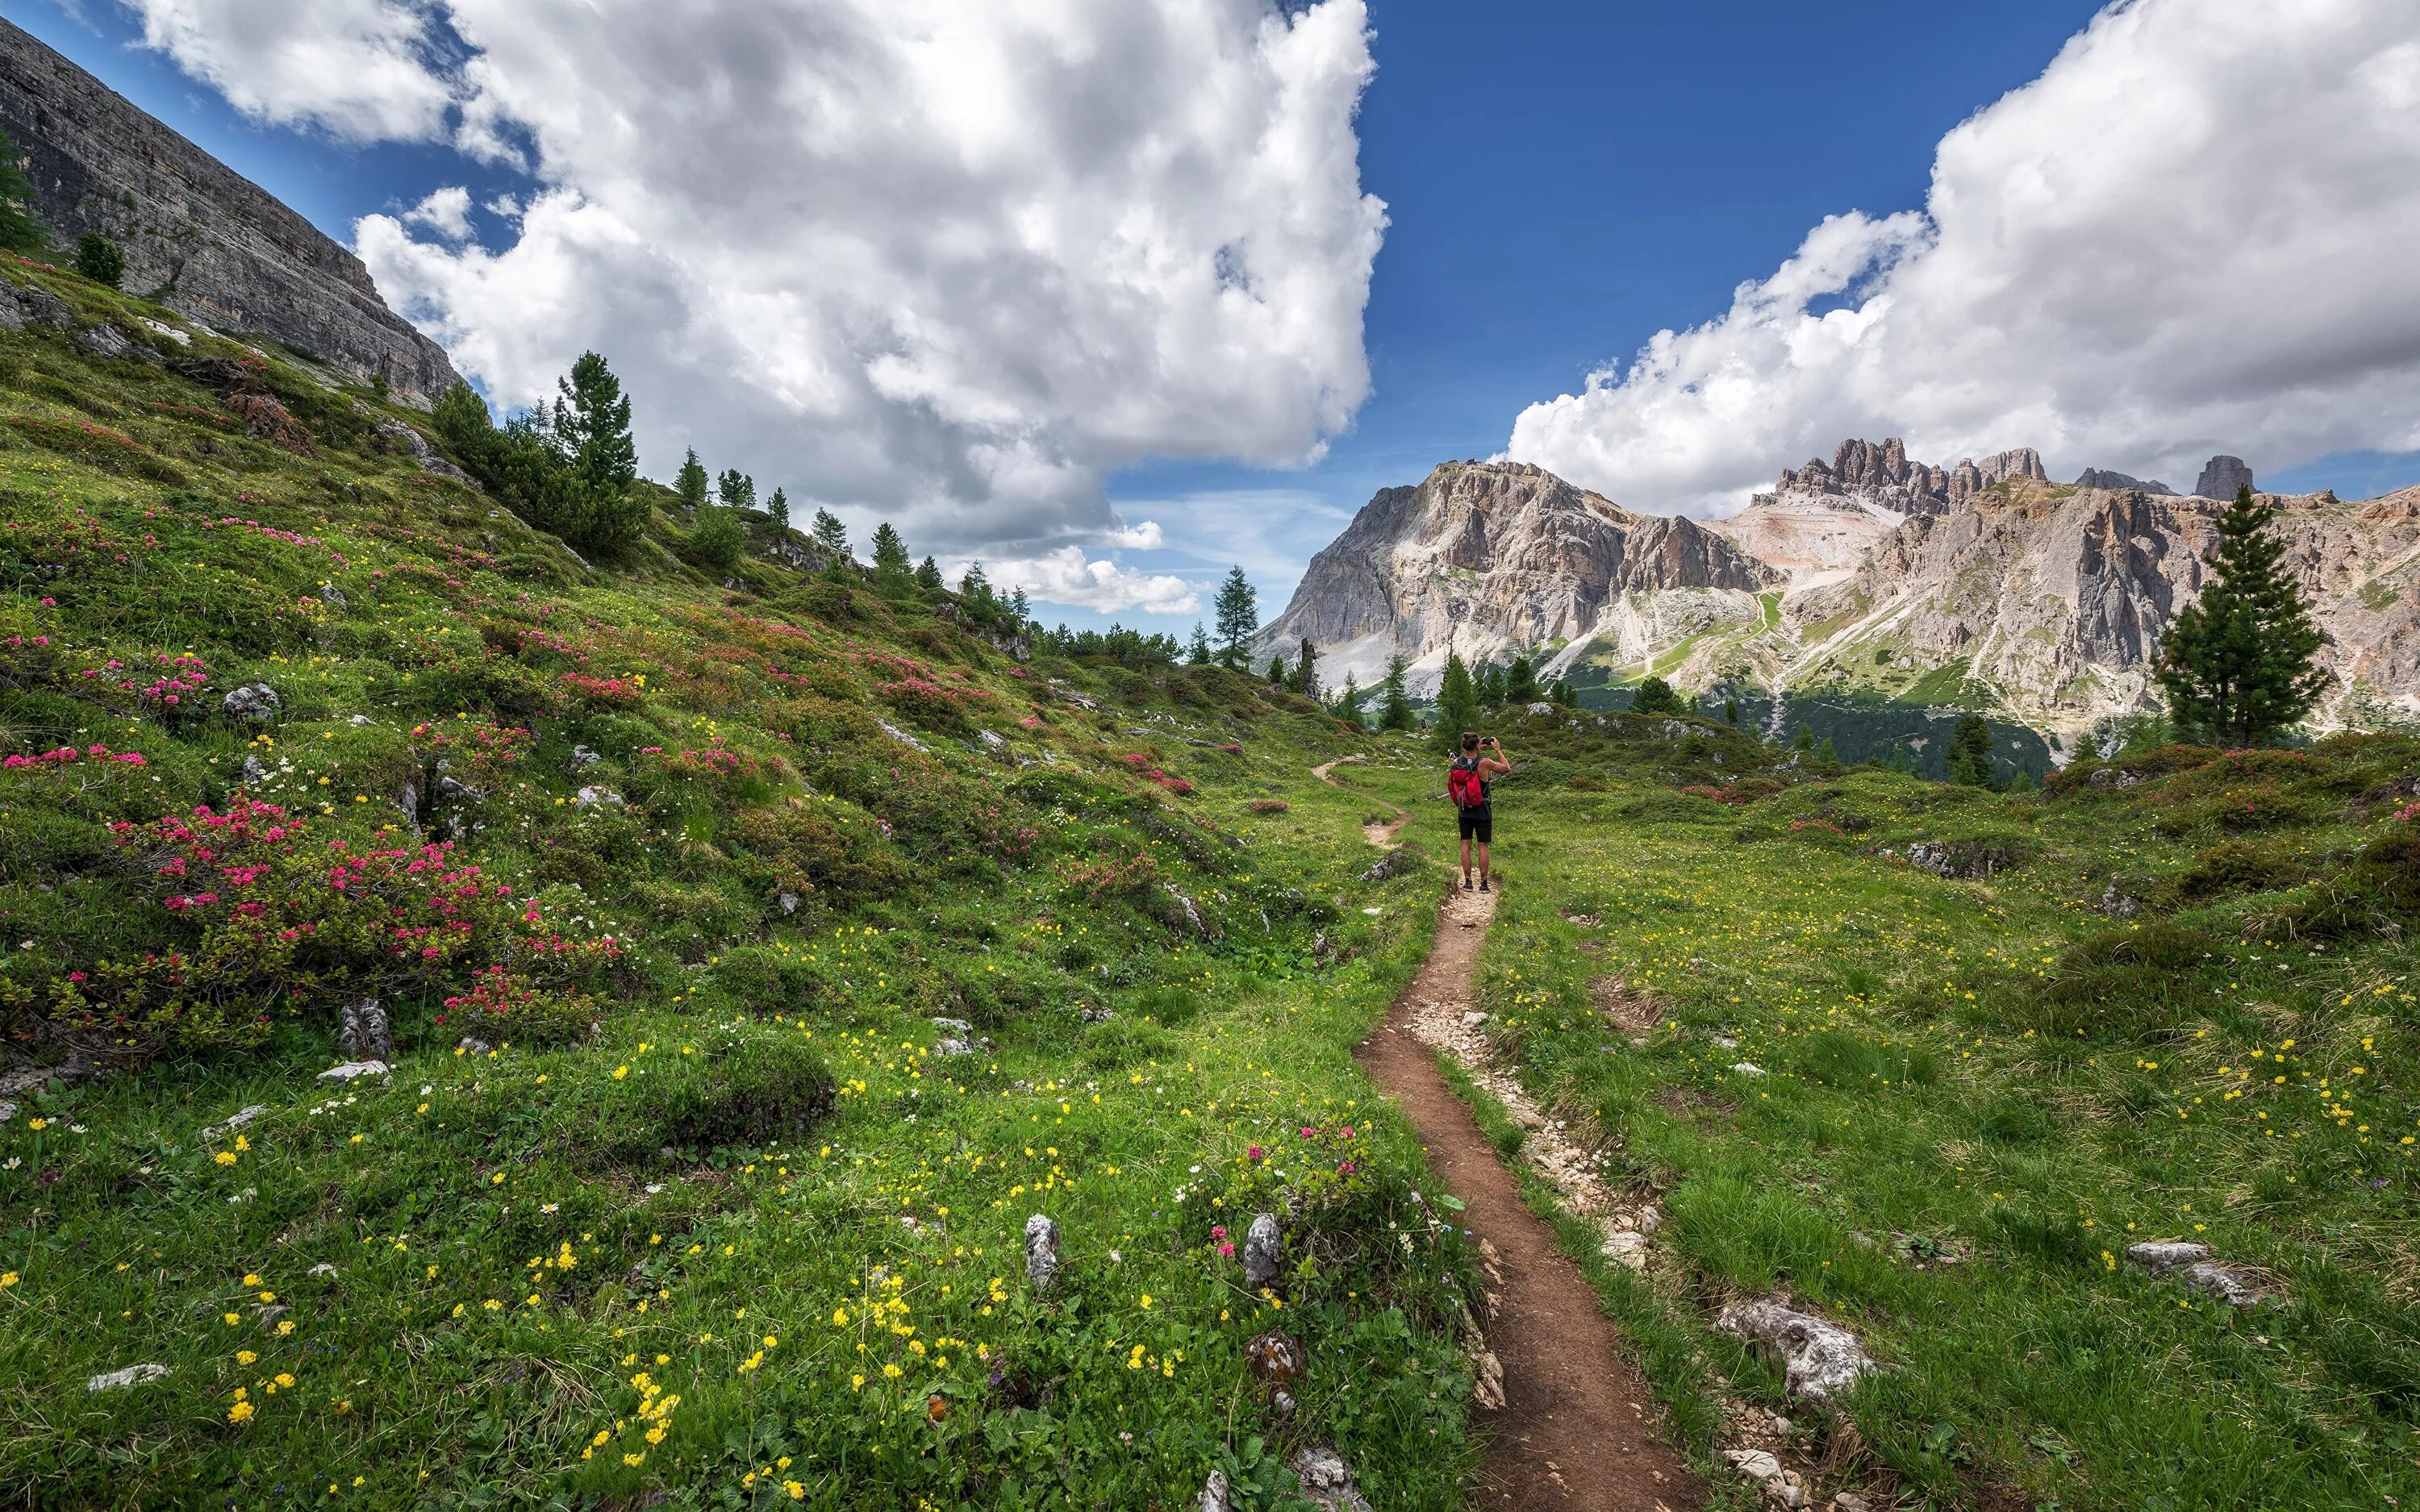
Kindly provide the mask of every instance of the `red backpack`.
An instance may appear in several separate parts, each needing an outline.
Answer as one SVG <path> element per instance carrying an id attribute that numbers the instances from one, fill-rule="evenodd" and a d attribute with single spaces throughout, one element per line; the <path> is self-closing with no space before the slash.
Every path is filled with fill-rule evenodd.
<path id="1" fill-rule="evenodd" d="M 1448 794 L 1457 808 L 1477 808 L 1486 803 L 1487 797 L 1484 782 L 1476 760 L 1458 758 L 1452 762 L 1449 772 Z"/>

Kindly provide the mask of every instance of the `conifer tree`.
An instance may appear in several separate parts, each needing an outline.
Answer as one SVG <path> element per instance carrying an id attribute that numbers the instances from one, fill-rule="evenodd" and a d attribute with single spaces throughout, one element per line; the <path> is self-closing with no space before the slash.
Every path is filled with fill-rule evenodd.
<path id="1" fill-rule="evenodd" d="M 727 469 L 718 477 L 717 489 L 722 504 L 727 508 L 743 509 L 755 507 L 756 499 L 752 477 L 741 474 L 735 469 Z"/>
<path id="2" fill-rule="evenodd" d="M 768 512 L 777 531 L 786 536 L 789 527 L 789 506 L 784 488 L 777 486 L 768 503 Z"/>
<path id="3" fill-rule="evenodd" d="M 1197 619 L 1187 653 L 1187 659 L 1188 666 L 1208 666 L 1213 659 L 1211 646 L 1202 623 Z"/>
<path id="4" fill-rule="evenodd" d="M 878 525 L 872 538 L 871 547 L 876 587 L 886 594 L 903 593 L 914 582 L 914 563 L 901 535 L 887 520 Z"/>
<path id="5" fill-rule="evenodd" d="M 1268 685 L 1281 690 L 1288 690 L 1289 678 L 1287 668 L 1282 656 L 1273 656 L 1266 671 L 1266 681 Z"/>
<path id="6" fill-rule="evenodd" d="M 1319 685 L 1317 673 L 1317 651 L 1309 637 L 1301 639 L 1297 664 L 1292 680 L 1294 690 L 1305 696 L 1315 700 L 1319 698 Z"/>
<path id="7" fill-rule="evenodd" d="M 1507 703 L 1523 705 L 1541 701 L 1542 695 L 1532 659 L 1526 652 L 1513 657 L 1507 671 L 1504 697 Z"/>
<path id="8" fill-rule="evenodd" d="M 2243 486 L 2219 523 L 2220 541 L 2210 561 L 2213 576 L 2195 603 L 2177 612 L 2166 632 L 2158 675 L 2177 725 L 2237 748 L 2260 744 L 2298 720 L 2315 705 L 2333 679 L 2314 659 L 2327 639 L 2312 621 L 2298 586 L 2281 565 L 2283 548 L 2267 530 L 2275 511 Z"/>
<path id="9" fill-rule="evenodd" d="M 1364 727 L 1360 706 L 1366 692 L 1358 687 L 1357 677 L 1348 671 L 1343 687 L 1332 707 L 1337 716 L 1358 727 Z"/>
<path id="10" fill-rule="evenodd" d="M 1240 565 L 1235 565 L 1223 581 L 1214 599 L 1214 617 L 1220 661 L 1231 668 L 1241 668 L 1245 654 L 1245 644 L 1258 629 L 1257 595 Z"/>
<path id="11" fill-rule="evenodd" d="M 126 265 L 125 254 L 108 238 L 98 231 L 87 231 L 79 236 L 72 260 L 73 270 L 82 276 L 113 289 L 120 286 Z"/>
<path id="12" fill-rule="evenodd" d="M 1030 619 L 1030 599 L 1024 587 L 1020 584 L 1013 590 L 1006 602 L 1006 606 L 1015 626 L 1018 630 L 1023 630 Z"/>
<path id="13" fill-rule="evenodd" d="M 944 586 L 943 577 L 934 558 L 928 555 L 918 567 L 915 574 L 915 582 L 917 587 L 927 592 L 939 592 Z"/>
<path id="14" fill-rule="evenodd" d="M 1505 702 L 1505 672 L 1501 668 L 1490 664 L 1482 667 L 1477 678 L 1477 690 L 1481 705 L 1493 708 L 1501 706 Z"/>
<path id="15" fill-rule="evenodd" d="M 1633 694 L 1630 709 L 1633 714 L 1675 716 L 1689 712 L 1680 694 L 1663 677 L 1652 675 L 1642 680 Z"/>
<path id="16" fill-rule="evenodd" d="M 709 477 L 693 447 L 689 449 L 675 480 L 675 491 L 685 506 L 692 510 L 708 502 Z"/>
<path id="17" fill-rule="evenodd" d="M 1995 768 L 1989 723 L 1979 715 L 1968 714 L 1961 717 L 1954 726 L 1945 756 L 1948 779 L 1957 786 L 1993 787 Z"/>
<path id="18" fill-rule="evenodd" d="M 19 165 L 20 151 L 5 134 L 0 134 L 0 249 L 24 255 L 38 255 L 46 250 L 47 237 L 39 222 L 31 214 L 32 190 Z"/>
<path id="19" fill-rule="evenodd" d="M 845 524 L 828 509 L 818 508 L 813 522 L 813 536 L 816 543 L 832 557 L 835 565 L 850 559 L 850 548 Z"/>
<path id="20" fill-rule="evenodd" d="M 1566 708 L 1576 707 L 1576 699 L 1566 675 L 1557 679 L 1548 692 L 1548 701 L 1557 706 Z"/>
<path id="21" fill-rule="evenodd" d="M 646 504 L 631 488 L 637 477 L 636 449 L 631 434 L 631 404 L 601 355 L 588 350 L 575 363 L 569 376 L 559 381 L 559 393 L 553 408 L 551 429 L 554 447 L 568 468 L 570 485 L 565 516 L 554 527 L 580 547 L 609 553 L 626 548 L 637 541 L 645 521 Z"/>
<path id="22" fill-rule="evenodd" d="M 1456 654 L 1450 653 L 1444 671 L 1438 697 L 1435 728 L 1439 744 L 1450 752 L 1458 752 L 1460 733 L 1477 728 L 1481 711 L 1478 688 L 1467 667 Z"/>
<path id="23" fill-rule="evenodd" d="M 1386 675 L 1380 686 L 1379 725 L 1383 731 L 1411 731 L 1418 723 L 1417 715 L 1407 691 L 1408 658 L 1400 653 L 1390 656 Z"/>

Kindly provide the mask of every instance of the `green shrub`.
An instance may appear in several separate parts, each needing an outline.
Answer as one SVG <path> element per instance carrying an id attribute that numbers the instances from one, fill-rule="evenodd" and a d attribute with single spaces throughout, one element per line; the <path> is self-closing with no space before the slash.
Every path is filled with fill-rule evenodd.
<path id="1" fill-rule="evenodd" d="M 2207 962 L 2220 955 L 2219 943 L 2199 933 L 2160 921 L 2098 933 L 2070 948 L 2035 992 L 2026 1014 L 2036 1031 L 2064 1039 L 2104 1037 L 2138 1041 L 2174 1034 L 2190 1015 L 2211 1005 L 2209 983 L 2203 974 Z"/>
<path id="2" fill-rule="evenodd" d="M 631 1074 L 618 1078 L 597 1120 L 602 1136 L 593 1153 L 606 1165 L 651 1159 L 666 1147 L 687 1158 L 737 1144 L 753 1147 L 802 1137 L 834 1109 L 837 1089 L 820 1054 L 798 1032 L 735 1039 L 718 1047 L 700 1045 L 696 1055 L 655 1054 L 631 1063 Z"/>

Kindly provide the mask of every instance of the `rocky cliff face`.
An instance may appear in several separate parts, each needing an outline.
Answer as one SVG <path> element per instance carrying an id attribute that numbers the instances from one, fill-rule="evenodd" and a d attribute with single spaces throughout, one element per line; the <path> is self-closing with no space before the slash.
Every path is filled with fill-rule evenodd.
<path id="1" fill-rule="evenodd" d="M 1745 594 L 1779 584 L 1782 576 L 1692 519 L 1637 516 L 1531 465 L 1446 463 L 1417 486 L 1382 489 L 1342 535 L 1314 557 L 1285 612 L 1264 632 L 1259 646 L 1291 648 L 1307 637 L 1320 649 L 1328 680 L 1339 683 L 1349 671 L 1365 685 L 1383 674 L 1388 657 L 1399 653 L 1413 658 L 1416 687 L 1434 687 L 1449 651 L 1474 662 L 1586 640 L 1625 599 L 1684 589 Z"/>
<path id="2" fill-rule="evenodd" d="M 2175 491 L 2162 482 L 2139 480 L 2117 471 L 2088 467 L 2075 481 L 2075 487 L 2110 490 L 2132 489 L 2161 496 L 2172 496 Z"/>
<path id="3" fill-rule="evenodd" d="M 1792 470 L 1743 514 L 1711 524 L 1637 516 L 1529 466 L 1447 464 L 1417 488 L 1384 489 L 1313 564 L 1264 645 L 1314 640 L 1336 681 L 1348 670 L 1369 684 L 1397 650 L 1415 658 L 1415 687 L 1430 690 L 1449 649 L 1472 661 L 1534 653 L 1549 675 L 1581 670 L 1629 682 L 1652 666 L 1683 687 L 1756 687 L 1779 696 L 1808 690 L 1985 708 L 2045 731 L 2063 759 L 2100 718 L 2151 709 L 2159 643 L 2176 611 L 2200 593 L 2227 493 L 2181 498 L 2118 474 L 2087 471 L 2086 486 L 2053 486 L 2030 448 L 1942 469 L 1909 460 L 1900 441 L 1844 443 L 1832 459 Z M 2321 658 L 2337 678 L 2318 722 L 2359 727 L 2420 716 L 2420 487 L 2350 504 L 2328 494 L 2279 499 L 2278 532 L 2330 644 Z M 2249 473 L 2223 456 L 2203 476 L 2215 488 Z"/>
<path id="4" fill-rule="evenodd" d="M 2200 498 L 2232 501 L 2241 490 L 2257 486 L 2250 468 L 2239 457 L 2222 455 L 2213 456 L 2202 471 L 2196 482 L 2195 495 Z"/>
<path id="5" fill-rule="evenodd" d="M 1877 545 L 1851 579 L 1792 597 L 1784 618 L 1795 640 L 1784 678 L 1794 688 L 1829 687 L 1900 696 L 1928 688 L 1946 694 L 1959 682 L 2028 722 L 2071 739 L 2102 717 L 2149 708 L 2160 640 L 2177 610 L 2200 594 L 2224 503 L 2133 490 L 2078 489 L 2016 485 L 1949 516 L 1912 519 Z M 2321 659 L 2338 678 L 2321 722 L 2366 724 L 2390 712 L 2420 713 L 2420 488 L 2365 502 L 2344 504 L 2329 494 L 2280 499 L 2276 530 L 2319 622 L 2334 639 Z"/>
<path id="6" fill-rule="evenodd" d="M 386 307 L 360 261 L 293 211 L 18 27 L 0 19 L 0 127 L 14 143 L 36 198 L 33 208 L 63 246 L 88 229 L 107 235 L 127 254 L 124 285 L 222 332 L 267 336 L 367 383 L 383 375 L 398 397 L 427 405 L 458 380 L 443 350 Z"/>

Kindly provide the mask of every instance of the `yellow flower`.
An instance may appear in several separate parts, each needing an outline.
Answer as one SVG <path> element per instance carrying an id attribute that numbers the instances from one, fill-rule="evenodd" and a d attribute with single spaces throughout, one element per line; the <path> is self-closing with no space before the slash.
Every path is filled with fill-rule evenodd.
<path id="1" fill-rule="evenodd" d="M 240 1365 L 248 1366 L 256 1361 L 257 1357 L 256 1353 L 249 1350 L 240 1350 L 236 1354 L 235 1359 Z"/>
<path id="2" fill-rule="evenodd" d="M 806 1489 L 800 1482 L 792 1479 L 782 1482 L 782 1487 L 792 1501 L 800 1501 L 804 1499 Z"/>
<path id="3" fill-rule="evenodd" d="M 613 1079 L 617 1080 L 626 1079 L 629 1069 L 626 1063 L 618 1066 L 612 1074 Z"/>
<path id="4" fill-rule="evenodd" d="M 861 1389 L 867 1380 L 862 1374 L 853 1373 L 850 1379 L 850 1383 L 853 1390 Z"/>
<path id="5" fill-rule="evenodd" d="M 223 1315 L 223 1321 L 228 1326 L 237 1326 L 240 1321 L 240 1314 L 229 1312 Z"/>
<path id="6" fill-rule="evenodd" d="M 247 1401 L 238 1400 L 228 1410 L 227 1418 L 230 1423 L 239 1425 L 246 1422 L 254 1416 L 256 1410 L 253 1404 Z"/>
<path id="7" fill-rule="evenodd" d="M 21 1278 L 18 1273 L 11 1271 L 0 1273 L 0 1289 L 16 1287 L 20 1282 Z"/>
<path id="8" fill-rule="evenodd" d="M 218 1151 L 214 1156 L 215 1163 L 220 1165 L 226 1166 L 236 1165 L 239 1157 L 231 1151 Z"/>
<path id="9" fill-rule="evenodd" d="M 289 1373 L 281 1372 L 274 1378 L 276 1384 L 282 1388 L 292 1389 L 296 1383 L 295 1378 Z"/>
<path id="10" fill-rule="evenodd" d="M 242 1277 L 241 1285 L 248 1288 L 260 1287 L 264 1284 L 262 1278 L 256 1273 L 248 1273 Z"/>
<path id="11" fill-rule="evenodd" d="M 295 1325 L 291 1319 L 281 1319 L 276 1325 L 275 1332 L 278 1335 L 283 1336 L 288 1335 L 293 1332 Z"/>

